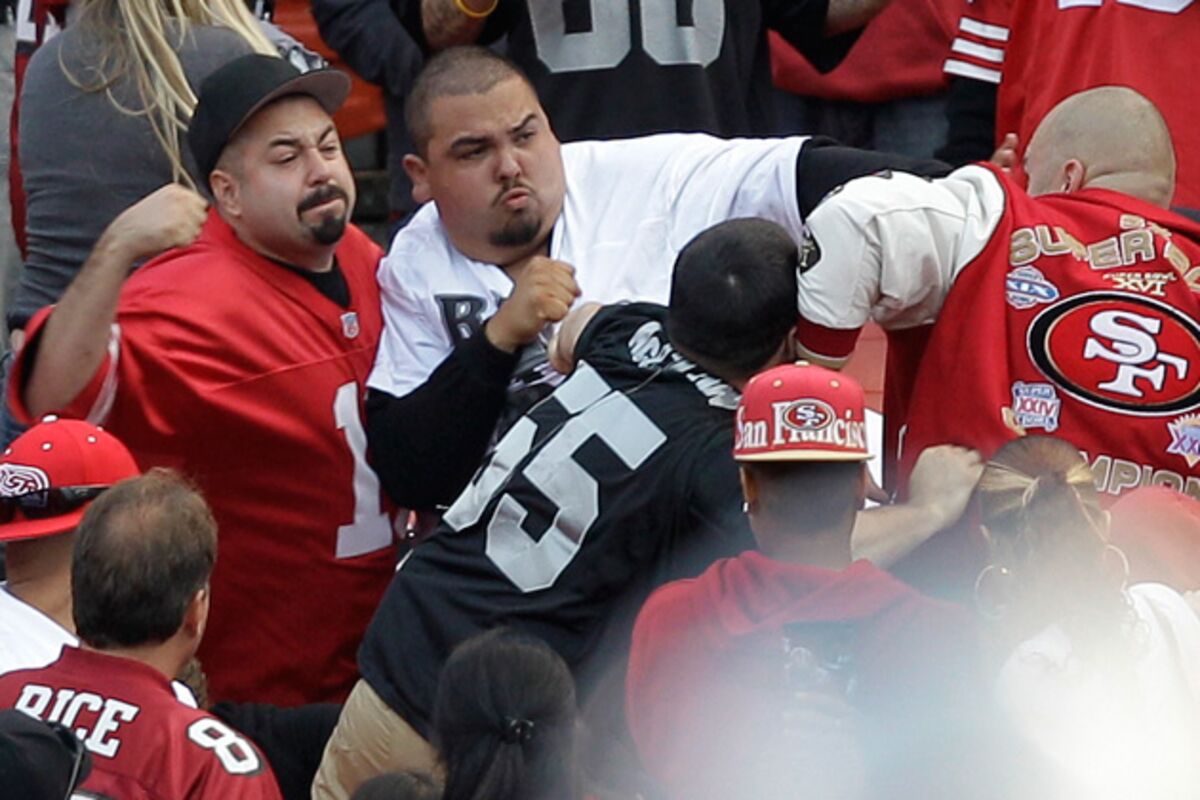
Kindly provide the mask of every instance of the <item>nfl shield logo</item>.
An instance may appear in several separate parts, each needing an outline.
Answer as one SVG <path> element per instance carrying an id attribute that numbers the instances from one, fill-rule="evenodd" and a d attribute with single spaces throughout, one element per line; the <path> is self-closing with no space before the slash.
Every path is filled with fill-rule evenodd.
<path id="1" fill-rule="evenodd" d="M 356 338 L 360 331 L 358 317 L 356 312 L 347 312 L 341 316 L 341 320 L 343 332 L 346 338 L 351 339 Z"/>

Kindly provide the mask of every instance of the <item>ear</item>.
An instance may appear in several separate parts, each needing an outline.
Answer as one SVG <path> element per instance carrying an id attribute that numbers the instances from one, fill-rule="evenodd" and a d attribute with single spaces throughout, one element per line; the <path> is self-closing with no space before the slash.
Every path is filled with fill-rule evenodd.
<path id="1" fill-rule="evenodd" d="M 216 205 L 225 213 L 233 217 L 241 217 L 241 210 L 239 185 L 231 173 L 218 169 L 214 169 L 209 177 L 210 187 Z"/>
<path id="2" fill-rule="evenodd" d="M 185 613 L 183 628 L 188 637 L 199 643 L 202 638 L 206 627 L 210 604 L 210 596 L 209 589 L 206 585 L 195 593 L 189 603 Z"/>
<path id="3" fill-rule="evenodd" d="M 428 177 L 428 166 L 424 160 L 415 154 L 406 154 L 402 160 L 402 164 L 413 185 L 412 194 L 413 200 L 420 205 L 432 200 Z"/>
<path id="4" fill-rule="evenodd" d="M 1083 188 L 1086 178 L 1086 167 L 1082 162 L 1077 159 L 1069 159 L 1063 167 L 1063 178 L 1064 182 L 1063 193 L 1069 193 L 1076 192 Z"/>

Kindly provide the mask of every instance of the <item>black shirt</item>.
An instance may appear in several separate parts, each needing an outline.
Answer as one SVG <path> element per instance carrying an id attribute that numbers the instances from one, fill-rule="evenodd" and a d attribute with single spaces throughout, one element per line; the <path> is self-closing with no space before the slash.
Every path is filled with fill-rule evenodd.
<path id="1" fill-rule="evenodd" d="M 731 454 L 737 391 L 679 356 L 668 344 L 664 330 L 665 308 L 650 303 L 606 308 L 595 316 L 577 345 L 578 365 L 572 376 L 511 428 L 432 536 L 414 550 L 396 574 L 367 633 L 359 654 L 360 672 L 377 693 L 423 735 L 427 730 L 439 669 L 455 645 L 474 634 L 501 624 L 545 639 L 574 670 L 585 699 L 595 677 L 626 654 L 633 618 L 648 592 L 665 581 L 698 574 L 713 560 L 750 548 L 753 541 L 743 515 L 736 467 Z"/>

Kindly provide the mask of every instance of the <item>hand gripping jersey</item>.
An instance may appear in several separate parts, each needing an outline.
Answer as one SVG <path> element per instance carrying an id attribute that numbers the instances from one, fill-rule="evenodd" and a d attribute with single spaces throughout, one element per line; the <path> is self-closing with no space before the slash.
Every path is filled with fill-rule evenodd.
<path id="1" fill-rule="evenodd" d="M 1175 204 L 1200 209 L 1200 129 L 1194 121 L 1195 94 L 1188 78 L 1200 65 L 1200 53 L 1193 44 L 1200 40 L 1200 4 L 1190 0 L 971 0 L 963 12 L 945 71 L 958 76 L 999 85 L 996 112 L 997 143 L 1007 132 L 1017 132 L 1022 147 L 1027 145 L 1038 123 L 1055 104 L 1078 91 L 1102 85 L 1127 85 L 1151 99 L 1166 119 L 1176 150 L 1178 169 Z"/>
<path id="2" fill-rule="evenodd" d="M 612 142 L 581 142 L 562 146 L 566 188 L 563 210 L 551 235 L 550 256 L 573 265 L 582 295 L 576 303 L 636 301 L 666 303 L 674 259 L 690 239 L 716 222 L 740 216 L 759 216 L 783 225 L 799 240 L 803 229 L 796 202 L 796 162 L 805 138 L 725 141 L 702 135 L 675 134 Z M 429 203 L 397 234 L 379 271 L 386 324 L 370 386 L 401 398 L 421 385 L 459 342 L 477 332 L 512 290 L 512 280 L 498 266 L 468 259 L 450 243 L 433 203 Z M 543 342 L 530 347 L 514 375 L 511 390 L 516 396 L 561 380 L 547 365 Z"/>
<path id="3" fill-rule="evenodd" d="M 68 647 L 58 661 L 45 669 L 17 671 L 0 677 L 0 708 L 15 708 L 39 719 L 63 724 L 75 731 L 93 757 L 93 770 L 74 796 L 110 800 L 159 800 L 163 798 L 187 798 L 191 800 L 276 800 L 281 797 L 271 769 L 254 745 L 214 717 L 177 701 L 168 679 L 149 666 L 129 659 Z"/>
<path id="4" fill-rule="evenodd" d="M 837 356 L 849 352 L 856 329 L 870 317 L 901 337 L 935 321 L 926 346 L 888 377 L 906 396 L 888 395 L 889 447 L 899 454 L 902 483 L 922 448 L 944 442 L 976 447 L 986 456 L 1019 433 L 1053 434 L 1078 445 L 1092 464 L 1099 490 L 1113 496 L 1140 485 L 1162 485 L 1200 497 L 1200 225 L 1127 195 L 1099 189 L 1033 198 L 989 166 L 969 166 L 931 182 L 903 174 L 858 179 L 825 201 L 808 219 L 822 259 L 800 278 L 801 344 L 812 351 Z"/>
<path id="5" fill-rule="evenodd" d="M 107 357 L 91 383 L 63 413 L 100 423 L 126 443 L 141 467 L 176 466 L 199 483 L 219 525 L 219 554 L 212 580 L 213 600 L 208 630 L 200 652 L 214 699 L 267 701 L 283 705 L 342 699 L 356 677 L 353 654 L 394 568 L 393 531 L 382 506 L 378 482 L 366 461 L 361 405 L 381 326 L 375 271 L 380 249 L 351 226 L 335 253 L 349 289 L 350 305 L 342 309 L 296 272 L 255 254 L 213 211 L 199 238 L 191 246 L 169 252 L 142 267 L 123 287 Z M 29 347 L 15 367 L 10 400 L 16 410 Z M 49 313 L 45 310 L 30 323 L 31 344 Z"/>
<path id="6" fill-rule="evenodd" d="M 736 391 L 680 357 L 667 343 L 662 306 L 638 304 L 603 309 L 589 324 L 575 351 L 580 362 L 568 380 L 512 427 L 430 538 L 417 547 L 398 570 L 368 631 L 358 658 L 363 678 L 419 732 L 426 733 L 440 666 L 456 644 L 476 633 L 504 624 L 545 639 L 573 668 L 585 696 L 594 679 L 625 652 L 634 615 L 650 589 L 669 579 L 697 574 L 714 559 L 742 551 L 753 543 L 740 511 L 741 494 L 731 450 Z"/>

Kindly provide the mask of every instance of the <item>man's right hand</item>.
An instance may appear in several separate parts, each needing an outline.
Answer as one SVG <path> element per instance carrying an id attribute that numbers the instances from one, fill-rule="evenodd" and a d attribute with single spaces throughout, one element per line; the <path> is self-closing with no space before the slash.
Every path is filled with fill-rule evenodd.
<path id="1" fill-rule="evenodd" d="M 513 291 L 487 323 L 484 330 L 490 342 L 499 349 L 511 353 L 534 340 L 546 324 L 561 321 L 567 314 L 580 292 L 574 278 L 574 269 L 569 264 L 542 256 L 533 256 L 521 270 L 515 282 Z"/>
<path id="2" fill-rule="evenodd" d="M 197 192 L 176 184 L 166 184 L 122 212 L 107 228 L 97 245 L 97 249 L 104 247 L 117 254 L 130 265 L 170 249 L 190 244 L 198 235 L 207 215 L 207 201 Z"/>

